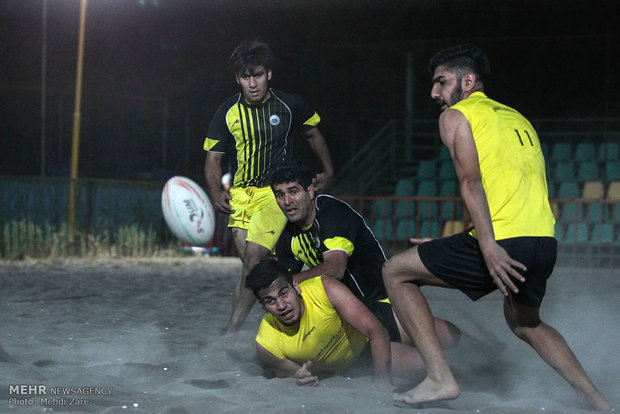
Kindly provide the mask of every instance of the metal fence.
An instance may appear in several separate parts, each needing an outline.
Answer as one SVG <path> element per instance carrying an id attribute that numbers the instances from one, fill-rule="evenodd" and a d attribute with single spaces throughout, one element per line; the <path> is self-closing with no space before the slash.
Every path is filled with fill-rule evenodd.
<path id="1" fill-rule="evenodd" d="M 114 256 L 156 255 L 166 251 L 183 251 L 183 244 L 170 233 L 161 213 L 161 192 L 164 182 L 117 181 L 86 179 L 79 180 L 77 188 L 76 231 L 72 235 L 67 226 L 69 180 L 65 178 L 5 177 L 0 177 L 0 258 L 67 256 L 80 256 L 104 254 Z M 408 248 L 410 237 L 440 237 L 461 231 L 470 225 L 468 213 L 460 197 L 368 196 L 342 196 L 343 200 L 347 202 L 364 217 L 389 256 Z M 556 237 L 559 243 L 559 263 L 570 265 L 599 266 L 616 266 L 620 264 L 620 200 L 600 199 L 554 199 L 551 204 L 556 218 Z M 206 250 L 213 246 L 218 248 L 218 255 L 236 255 L 226 222 L 226 217 L 218 213 L 214 238 Z"/>

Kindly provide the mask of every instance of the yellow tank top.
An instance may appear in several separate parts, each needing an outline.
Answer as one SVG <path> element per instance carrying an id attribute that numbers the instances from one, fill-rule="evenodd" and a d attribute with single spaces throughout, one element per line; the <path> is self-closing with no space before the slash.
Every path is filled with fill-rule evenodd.
<path id="1" fill-rule="evenodd" d="M 478 153 L 482 181 L 487 197 L 496 240 L 523 236 L 553 237 L 555 220 L 550 207 L 545 172 L 545 163 L 537 133 L 527 119 L 514 109 L 490 99 L 483 92 L 475 92 L 466 99 L 459 102 L 450 108 L 462 112 L 469 122 Z M 476 238 L 475 229 L 470 233 Z"/>
<path id="2" fill-rule="evenodd" d="M 363 351 L 367 343 L 368 339 L 341 318 L 327 298 L 322 281 L 323 275 L 303 281 L 300 285 L 302 298 L 305 305 L 305 311 L 298 326 L 288 327 L 281 324 L 273 315 L 266 313 L 261 323 L 255 341 L 277 357 L 290 359 L 300 365 L 310 360 L 313 364 L 312 371 L 324 371 L 338 373 L 346 370 Z"/>

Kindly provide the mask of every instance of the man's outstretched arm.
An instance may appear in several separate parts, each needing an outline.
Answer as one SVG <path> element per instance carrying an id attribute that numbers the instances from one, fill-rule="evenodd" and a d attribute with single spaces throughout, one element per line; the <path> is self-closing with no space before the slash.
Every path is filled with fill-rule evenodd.
<path id="1" fill-rule="evenodd" d="M 334 279 L 327 277 L 323 277 L 322 281 L 328 298 L 340 316 L 364 336 L 368 337 L 372 355 L 374 368 L 374 383 L 378 388 L 389 391 L 394 391 L 391 378 L 391 351 L 388 333 L 379 321 L 361 301 L 342 283 Z"/>
<path id="2" fill-rule="evenodd" d="M 314 386 L 318 385 L 319 380 L 317 376 L 312 375 L 311 370 L 311 362 L 309 361 L 305 363 L 301 366 L 293 361 L 286 358 L 280 358 L 270 352 L 260 344 L 256 343 L 257 352 L 260 359 L 271 367 L 274 371 L 277 377 L 282 378 L 286 378 L 295 377 L 297 384 L 301 386 Z"/>
<path id="3" fill-rule="evenodd" d="M 348 256 L 346 252 L 339 250 L 332 250 L 324 253 L 323 255 L 324 261 L 315 267 L 303 271 L 294 275 L 294 279 L 301 283 L 303 281 L 317 276 L 321 276 L 325 275 L 338 280 L 342 279 L 344 275 L 347 266 Z"/>
<path id="4" fill-rule="evenodd" d="M 331 156 L 325 140 L 321 132 L 318 127 L 314 127 L 305 132 L 305 135 L 312 150 L 318 157 L 321 163 L 323 171 L 315 176 L 312 184 L 316 192 L 319 191 L 325 187 L 333 175 L 334 171 Z"/>

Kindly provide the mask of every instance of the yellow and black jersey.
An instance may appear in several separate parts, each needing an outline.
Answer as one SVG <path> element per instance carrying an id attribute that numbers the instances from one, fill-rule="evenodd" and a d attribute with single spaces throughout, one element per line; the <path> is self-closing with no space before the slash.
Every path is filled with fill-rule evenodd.
<path id="1" fill-rule="evenodd" d="M 253 186 L 262 187 L 268 185 L 269 175 L 275 166 L 284 160 L 290 160 L 293 154 L 294 137 L 297 132 L 307 130 L 319 124 L 320 117 L 304 99 L 297 95 L 271 89 L 269 99 L 260 105 L 249 105 L 243 99 L 241 93 L 231 96 L 217 110 L 209 127 L 207 136 L 204 142 L 204 150 L 237 155 L 230 159 L 236 159 L 236 171 L 234 175 L 234 186 L 243 187 Z"/>
<path id="2" fill-rule="evenodd" d="M 356 296 L 371 299 L 382 299 L 387 297 L 381 273 L 382 266 L 386 259 L 385 255 L 379 243 L 359 213 L 346 203 L 328 195 L 319 195 L 316 199 L 316 216 L 313 224 L 306 229 L 289 222 L 280 236 L 276 248 L 276 254 L 279 262 L 295 273 L 301 272 L 304 264 L 311 268 L 320 264 L 323 260 L 323 253 L 332 250 L 342 250 L 348 255 L 347 267 L 342 281 Z"/>

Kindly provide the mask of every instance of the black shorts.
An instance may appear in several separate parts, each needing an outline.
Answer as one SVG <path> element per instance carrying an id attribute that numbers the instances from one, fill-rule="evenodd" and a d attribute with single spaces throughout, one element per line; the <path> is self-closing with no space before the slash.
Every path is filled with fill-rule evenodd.
<path id="1" fill-rule="evenodd" d="M 375 299 L 369 299 L 362 297 L 360 299 L 369 310 L 373 313 L 388 332 L 390 342 L 401 342 L 401 338 L 397 324 L 394 315 L 391 304 L 386 302 L 381 302 Z"/>
<path id="2" fill-rule="evenodd" d="M 418 245 L 418 254 L 425 267 L 435 276 L 463 292 L 474 301 L 497 289 L 485 263 L 477 240 L 466 232 L 447 237 L 437 239 Z M 546 290 L 546 281 L 551 274 L 555 264 L 557 252 L 557 241 L 552 237 L 518 237 L 498 241 L 499 245 L 504 248 L 513 259 L 525 265 L 527 269 L 525 272 L 518 271 L 525 277 L 525 283 L 512 279 L 519 291 L 514 297 L 522 305 L 534 307 L 540 306 Z"/>

